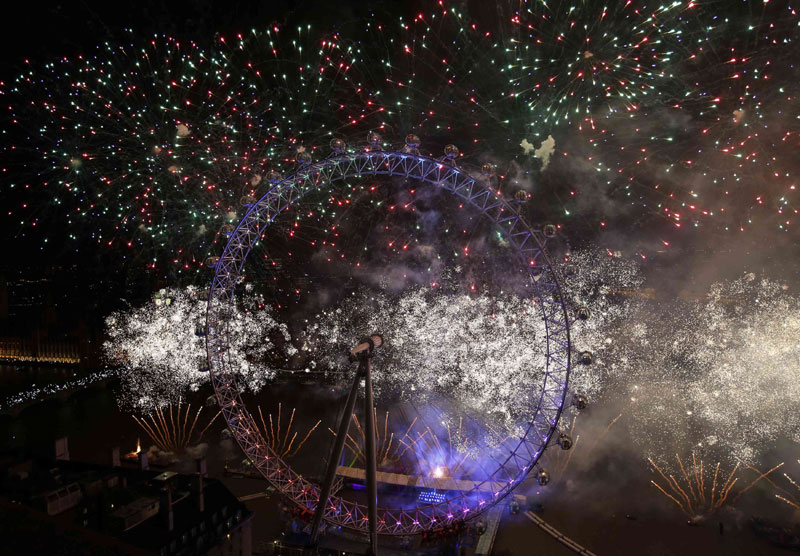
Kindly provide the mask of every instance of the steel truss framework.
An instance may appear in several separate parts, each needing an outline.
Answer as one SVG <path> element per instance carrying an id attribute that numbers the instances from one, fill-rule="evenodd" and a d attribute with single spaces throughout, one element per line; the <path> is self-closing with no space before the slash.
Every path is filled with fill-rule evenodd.
<path id="1" fill-rule="evenodd" d="M 480 180 L 461 169 L 425 156 L 401 152 L 373 151 L 338 154 L 303 167 L 276 184 L 251 207 L 233 232 L 216 264 L 207 309 L 207 352 L 209 369 L 218 402 L 231 432 L 252 464 L 274 487 L 304 510 L 313 513 L 319 500 L 320 487 L 295 472 L 270 447 L 261 435 L 255 421 L 242 402 L 235 376 L 237 370 L 229 358 L 229 320 L 234 299 L 234 289 L 240 278 L 246 258 L 265 230 L 280 214 L 305 195 L 342 179 L 374 175 L 396 176 L 435 184 L 459 197 L 492 221 L 519 256 L 521 264 L 530 276 L 531 296 L 540 308 L 546 331 L 545 344 L 546 362 L 539 400 L 521 438 L 514 440 L 517 447 L 499 459 L 497 468 L 485 480 L 475 483 L 473 490 L 454 495 L 442 502 L 406 509 L 379 508 L 378 534 L 404 535 L 445 528 L 457 522 L 474 518 L 510 493 L 537 463 L 557 427 L 567 392 L 571 361 L 570 320 L 556 274 L 544 250 L 546 239 L 541 231 L 531 229 L 512 206 L 492 189 L 488 179 Z M 368 531 L 367 506 L 332 495 L 326 502 L 324 518 L 328 523 L 364 532 Z"/>

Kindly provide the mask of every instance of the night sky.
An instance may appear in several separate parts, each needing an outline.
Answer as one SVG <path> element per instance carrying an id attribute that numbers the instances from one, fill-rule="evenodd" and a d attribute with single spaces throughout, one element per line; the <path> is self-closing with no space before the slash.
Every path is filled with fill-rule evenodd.
<path id="1" fill-rule="evenodd" d="M 127 8 L 103 1 L 46 7 L 21 2 L 7 8 L 0 35 L 4 55 L 0 67 L 0 232 L 5 240 L 3 274 L 24 328 L 66 337 L 79 327 L 92 331 L 98 365 L 121 372 L 119 407 L 141 414 L 188 396 L 210 397 L 204 346 L 206 298 L 219 256 L 246 211 L 285 177 L 334 153 L 382 149 L 425 155 L 462 168 L 507 202 L 537 234 L 545 229 L 572 325 L 573 353 L 593 353 L 594 363 L 577 366 L 567 395 L 586 394 L 597 406 L 581 419 L 584 438 L 606 434 L 620 414 L 619 433 L 578 460 L 570 492 L 584 489 L 600 500 L 618 496 L 603 474 L 636 469 L 615 487 L 658 479 L 656 463 L 675 472 L 675 453 L 688 460 L 695 450 L 729 470 L 741 461 L 760 469 L 798 460 L 800 379 L 798 271 L 800 267 L 800 16 L 789 2 L 703 0 L 674 2 L 327 2 L 146 2 Z M 324 384 L 336 383 L 345 349 L 362 328 L 388 327 L 396 334 L 375 384 L 382 404 L 438 403 L 436 396 L 451 396 L 444 406 L 477 422 L 481 441 L 520 425 L 530 402 L 527 385 L 542 359 L 538 298 L 530 306 L 509 238 L 436 187 L 401 178 L 357 176 L 309 194 L 263 230 L 235 286 L 233 348 L 242 388 L 257 398 L 280 373 L 304 373 Z M 776 514 L 773 492 L 763 488 L 746 511 Z M 559 428 L 572 434 L 580 412 L 570 407 Z M 30 311 L 16 301 L 45 283 Z M 415 348 L 431 337 L 443 338 L 431 350 Z M 664 503 L 655 492 L 643 511 Z M 515 352 L 514 336 L 533 338 Z M 4 319 L 3 334 L 14 333 L 14 322 Z M 597 512 L 620 512 L 597 502 Z M 590 320 L 574 316 L 586 305 Z"/>

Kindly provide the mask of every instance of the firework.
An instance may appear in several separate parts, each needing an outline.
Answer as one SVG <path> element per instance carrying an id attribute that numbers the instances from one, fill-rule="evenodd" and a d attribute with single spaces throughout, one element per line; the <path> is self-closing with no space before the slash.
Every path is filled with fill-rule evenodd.
<path id="1" fill-rule="evenodd" d="M 592 351 L 595 363 L 574 369 L 571 389 L 622 407 L 634 437 L 647 456 L 653 447 L 675 442 L 681 447 L 701 445 L 732 461 L 755 461 L 774 438 L 795 434 L 798 429 L 796 404 L 799 379 L 792 373 L 800 310 L 797 300 L 782 285 L 749 277 L 717 285 L 699 299 L 661 300 L 658 294 L 631 295 L 647 288 L 638 266 L 633 260 L 611 256 L 604 250 L 571 253 L 569 264 L 579 270 L 565 281 L 575 305 L 590 305 L 593 317 L 576 325 L 572 337 L 576 349 Z M 494 445 L 517 426 L 541 357 L 534 341 L 519 345 L 517 337 L 538 337 L 542 332 L 535 308 L 515 296 L 456 295 L 437 288 L 413 288 L 401 293 L 361 291 L 324 310 L 297 343 L 309 357 L 306 367 L 317 375 L 340 379 L 341 369 L 350 367 L 339 356 L 366 329 L 393 330 L 393 336 L 381 354 L 381 363 L 374 372 L 376 394 L 388 398 L 453 404 L 444 413 L 471 415 L 497 430 L 495 435 L 483 427 Z M 124 367 L 125 398 L 134 405 L 153 407 L 160 400 L 176 400 L 188 388 L 196 388 L 208 378 L 201 370 L 205 356 L 203 338 L 196 337 L 196 326 L 202 331 L 204 302 L 185 291 L 168 306 L 151 304 L 118 314 L 110 320 L 106 354 Z M 241 344 L 243 376 L 255 392 L 266 384 L 274 369 L 269 355 L 276 347 L 261 341 L 267 330 L 276 330 L 289 347 L 293 344 L 288 332 L 265 311 L 254 310 L 259 304 L 255 296 L 253 310 L 241 312 L 241 332 L 233 335 Z M 773 365 L 775 359 L 789 362 L 784 366 Z M 292 352 L 291 347 L 276 350 Z"/>
<path id="2" fill-rule="evenodd" d="M 577 324 L 571 334 L 575 349 L 592 351 L 594 364 L 577 366 L 571 377 L 571 388 L 603 403 L 616 403 L 625 414 L 635 440 L 647 456 L 655 446 L 676 444 L 678 449 L 700 445 L 732 463 L 757 460 L 774 439 L 797 434 L 797 404 L 796 341 L 800 325 L 798 301 L 783 285 L 749 276 L 714 286 L 704 295 L 675 300 L 649 290 L 636 260 L 611 255 L 604 249 L 572 252 L 569 263 L 578 270 L 565 280 L 572 304 L 592 307 L 592 318 Z M 520 361 L 534 362 L 530 367 L 520 366 L 512 355 L 519 346 L 504 343 L 519 333 L 530 338 L 542 334 L 533 312 L 521 300 L 450 296 L 428 290 L 413 290 L 399 295 L 357 293 L 320 314 L 305 340 L 304 351 L 311 351 L 311 367 L 319 370 L 340 368 L 345 364 L 336 358 L 363 329 L 395 330 L 398 338 L 388 341 L 375 374 L 375 389 L 383 395 L 434 401 L 441 397 L 452 400 L 461 411 L 489 417 L 489 423 L 502 431 L 513 429 L 530 386 L 530 371 L 535 373 L 536 351 L 529 351 Z M 775 366 L 777 358 L 788 364 Z M 470 323 L 463 332 L 459 323 Z M 442 338 L 432 345 L 429 338 Z"/>
<path id="3" fill-rule="evenodd" d="M 755 461 L 777 437 L 797 438 L 798 418 L 796 399 L 798 384 L 797 367 L 798 300 L 785 285 L 747 274 L 738 279 L 713 285 L 704 295 L 695 294 L 678 300 L 658 293 L 636 296 L 619 287 L 630 283 L 633 291 L 647 288 L 632 260 L 610 256 L 602 250 L 572 254 L 572 261 L 581 271 L 567 282 L 567 291 L 574 290 L 579 301 L 587 301 L 596 316 L 574 328 L 573 341 L 577 348 L 592 351 L 595 362 L 574 374 L 572 388 L 599 400 L 608 396 L 630 416 L 629 425 L 647 455 L 654 446 L 674 445 L 678 448 L 700 445 L 732 463 L 736 461 Z M 606 277 L 598 282 L 591 269 L 596 264 Z M 786 365 L 775 365 L 776 360 L 784 361 Z"/>
<path id="4" fill-rule="evenodd" d="M 320 419 L 315 423 L 297 443 L 295 443 L 298 438 L 298 431 L 293 429 L 294 420 L 296 408 L 292 408 L 291 414 L 284 430 L 281 423 L 282 415 L 282 406 L 279 402 L 277 416 L 274 421 L 271 412 L 265 421 L 260 405 L 258 408 L 262 435 L 274 452 L 278 454 L 281 458 L 294 457 L 302 448 L 311 435 L 321 423 Z M 255 427 L 258 428 L 258 422 Z"/>
<path id="5" fill-rule="evenodd" d="M 320 156 L 318 151 L 327 152 L 331 139 L 337 136 L 360 136 L 364 142 L 374 114 L 361 97 L 364 89 L 358 79 L 359 67 L 364 56 L 357 45 L 345 42 L 339 34 L 314 32 L 309 24 L 289 30 L 275 24 L 263 30 L 254 30 L 228 38 L 221 36 L 217 39 L 220 63 L 230 73 L 235 96 L 243 98 L 249 112 L 259 117 L 260 129 L 249 131 L 252 142 L 248 168 L 253 171 L 254 185 L 259 184 L 258 171 L 272 167 L 281 170 L 294 169 Z"/>
<path id="6" fill-rule="evenodd" d="M 418 133 L 443 144 L 453 137 L 472 137 L 462 152 L 499 163 L 503 185 L 537 193 L 537 204 L 572 219 L 574 224 L 602 227 L 607 219 L 623 217 L 633 225 L 649 227 L 663 219 L 674 228 L 706 227 L 742 231 L 763 220 L 787 231 L 798 210 L 793 152 L 798 136 L 788 124 L 798 112 L 790 78 L 797 75 L 796 11 L 768 4 L 745 3 L 726 9 L 694 2 L 593 4 L 585 1 L 575 5 L 525 1 L 510 9 L 492 6 L 496 13 L 470 13 L 458 6 L 437 7 L 393 23 L 378 20 L 368 25 L 379 62 L 361 66 L 383 68 L 366 87 L 385 110 L 382 128 Z"/>
<path id="7" fill-rule="evenodd" d="M 376 461 L 379 468 L 390 468 L 398 464 L 410 445 L 413 446 L 414 441 L 409 435 L 416 421 L 414 420 L 403 435 L 397 435 L 389 429 L 389 411 L 385 411 L 382 429 L 378 418 L 377 409 L 373 409 L 373 417 L 376 423 Z M 357 431 L 356 437 L 348 433 L 344 444 L 353 456 L 353 461 L 365 466 L 366 458 L 365 453 L 366 439 L 364 430 L 357 416 L 353 414 L 352 421 Z M 328 427 L 329 432 L 336 437 L 336 432 Z"/>
<path id="8" fill-rule="evenodd" d="M 191 413 L 191 404 L 187 405 L 184 411 L 180 399 L 176 406 L 169 404 L 166 409 L 160 407 L 155 409 L 147 415 L 138 417 L 132 416 L 138 425 L 145 431 L 160 451 L 178 454 L 182 453 L 191 442 L 199 442 L 205 432 L 221 413 L 216 413 L 205 425 L 195 438 L 193 434 L 203 409 L 201 406 L 195 413 Z"/>
<path id="9" fill-rule="evenodd" d="M 462 468 L 470 456 L 475 456 L 473 443 L 468 441 L 464 427 L 463 418 L 459 418 L 457 426 L 451 427 L 448 422 L 444 422 L 443 427 L 437 434 L 431 426 L 423 424 L 417 416 L 395 433 L 390 425 L 389 412 L 385 410 L 383 420 L 379 418 L 376 408 L 372 417 L 376 420 L 376 462 L 379 468 L 394 469 L 401 467 L 414 467 L 413 473 L 429 477 L 440 478 L 455 476 L 463 474 Z M 357 434 L 348 434 L 345 440 L 345 445 L 352 455 L 351 464 L 366 465 L 365 447 L 366 441 L 364 428 L 357 416 L 353 415 L 352 420 Z M 329 432 L 335 436 L 336 432 L 329 428 Z"/>
<path id="10" fill-rule="evenodd" d="M 777 492 L 774 496 L 783 502 L 796 509 L 800 510 L 800 498 L 798 498 L 798 493 L 800 493 L 800 484 L 792 478 L 789 474 L 784 472 L 782 475 L 792 487 L 790 490 L 779 485 L 769 477 L 765 475 L 765 480 L 773 486 Z M 761 471 L 755 467 L 748 464 L 745 465 L 761 475 Z M 800 464 L 800 460 L 796 460 L 798 464 Z"/>
<path id="11" fill-rule="evenodd" d="M 638 109 L 641 105 L 654 103 L 681 87 L 673 72 L 675 64 L 689 55 L 683 42 L 687 33 L 686 16 L 693 2 L 645 5 L 629 3 L 599 4 L 581 1 L 578 5 L 538 2 L 526 3 L 509 15 L 511 30 L 505 49 L 509 59 L 504 68 L 510 88 L 508 95 L 523 98 L 530 110 L 529 121 L 533 124 L 557 124 L 580 120 L 585 116 L 599 113 L 599 109 L 629 111 Z"/>
<path id="12" fill-rule="evenodd" d="M 778 494 L 774 496 L 794 508 L 800 511 L 800 500 L 798 497 L 798 493 L 800 493 L 800 484 L 786 473 L 782 474 L 795 490 L 793 494 L 783 489 L 780 489 L 784 495 Z M 800 460 L 798 460 L 798 464 L 800 464 Z"/>
<path id="13" fill-rule="evenodd" d="M 105 44 L 90 53 L 42 65 L 28 64 L 18 77 L 1 87 L 7 104 L 3 126 L 7 139 L 2 161 L 13 197 L 6 215 L 21 234 L 45 239 L 55 223 L 65 223 L 74 246 L 85 240 L 123 252 L 126 259 L 183 274 L 197 271 L 220 235 L 273 177 L 321 156 L 332 138 L 361 144 L 372 129 L 401 138 L 412 131 L 424 139 L 423 152 L 439 154 L 446 143 L 460 143 L 461 154 L 498 164 L 497 181 L 537 195 L 537 206 L 558 207 L 563 216 L 589 217 L 593 225 L 609 215 L 661 216 L 677 227 L 708 224 L 741 231 L 762 220 L 787 231 L 798 210 L 793 152 L 799 138 L 789 124 L 797 114 L 797 99 L 791 86 L 797 74 L 796 9 L 771 3 L 704 4 L 695 2 L 559 3 L 532 1 L 491 7 L 435 4 L 411 16 L 385 18 L 378 12 L 353 35 L 277 25 L 216 38 L 210 49 L 164 36 Z"/>
<path id="14" fill-rule="evenodd" d="M 102 346 L 108 362 L 122 367 L 123 397 L 131 406 L 150 408 L 176 401 L 188 390 L 195 391 L 210 378 L 206 371 L 205 320 L 206 300 L 199 290 L 191 286 L 184 289 L 166 290 L 157 293 L 152 300 L 137 308 L 112 314 L 106 320 L 108 339 Z M 285 342 L 285 354 L 295 353 L 286 326 L 278 323 L 264 305 L 263 298 L 247 292 L 240 300 L 230 324 L 235 343 L 230 352 L 232 361 L 236 361 L 243 380 L 253 390 L 258 391 L 275 373 L 275 361 L 280 361 L 283 350 L 273 343 L 271 334 L 275 334 Z"/>
<path id="15" fill-rule="evenodd" d="M 475 445 L 467 439 L 464 428 L 463 418 L 459 418 L 457 426 L 451 427 L 449 422 L 444 422 L 444 430 L 437 434 L 430 426 L 425 426 L 425 430 L 421 433 L 417 432 L 414 443 L 407 445 L 416 459 L 421 473 L 434 478 L 457 477 L 465 474 L 464 466 L 469 468 L 470 458 L 474 459 L 476 455 Z"/>
<path id="16" fill-rule="evenodd" d="M 596 199 L 598 189 L 620 209 L 627 205 L 627 212 L 663 218 L 676 228 L 706 227 L 715 230 L 748 231 L 763 223 L 787 232 L 798 210 L 793 153 L 798 138 L 785 116 L 797 113 L 798 105 L 790 84 L 781 82 L 779 75 L 795 75 L 797 12 L 763 4 L 760 8 L 752 4 L 739 7 L 762 13 L 735 13 L 723 18 L 717 13 L 701 13 L 702 35 L 688 44 L 692 53 L 676 70 L 688 89 L 676 99 L 637 110 L 636 115 L 613 113 L 587 116 L 579 125 L 580 133 L 567 141 L 573 156 L 583 163 L 559 165 L 557 172 L 590 168 L 576 194 Z"/>
<path id="17" fill-rule="evenodd" d="M 366 24 L 372 62 L 363 64 L 363 68 L 378 68 L 378 71 L 366 72 L 363 77 L 371 105 L 379 107 L 381 124 L 378 129 L 401 137 L 413 132 L 442 147 L 454 137 L 471 137 L 470 141 L 462 146 L 466 155 L 486 154 L 498 145 L 485 139 L 503 133 L 507 123 L 501 122 L 490 102 L 501 96 L 497 88 L 503 77 L 494 57 L 498 44 L 492 30 L 473 21 L 456 6 L 445 9 L 435 7 L 426 13 L 420 12 L 411 18 L 401 17 L 387 22 L 377 18 Z M 425 145 L 423 152 L 431 147 Z"/>
<path id="18" fill-rule="evenodd" d="M 541 332 L 539 314 L 529 300 L 508 296 L 497 298 L 487 295 L 450 295 L 426 288 L 415 288 L 398 298 L 386 293 L 380 295 L 365 291 L 346 299 L 343 305 L 322 313 L 309 330 L 309 337 L 315 339 L 304 347 L 311 351 L 315 367 L 335 369 L 341 364 L 336 357 L 363 329 L 391 330 L 393 335 L 381 352 L 381 364 L 373 373 L 377 395 L 395 395 L 414 400 L 437 398 L 457 399 L 462 410 L 485 415 L 507 427 L 528 409 L 531 384 L 537 384 L 543 354 L 537 342 L 517 342 L 516 337 L 534 338 Z"/>
<path id="19" fill-rule="evenodd" d="M 275 26 L 262 33 L 255 31 L 228 41 L 220 36 L 214 49 L 203 50 L 194 43 L 161 36 L 142 41 L 131 36 L 129 44 L 106 43 L 89 55 L 66 58 L 41 66 L 31 65 L 3 90 L 8 103 L 2 130 L 11 139 L 3 150 L 3 170 L 15 176 L 9 188 L 23 195 L 7 215 L 20 226 L 20 236 L 63 222 L 75 248 L 90 240 L 106 250 L 121 250 L 123 259 L 136 261 L 138 268 L 157 268 L 175 274 L 197 273 L 216 242 L 225 240 L 224 228 L 238 221 L 244 200 L 268 183 L 270 172 L 295 167 L 299 153 L 312 153 L 336 131 L 362 120 L 357 109 L 349 110 L 356 86 L 347 81 L 347 70 L 358 57 L 338 47 L 337 37 L 315 36 L 306 27 L 286 39 Z"/>
<path id="20" fill-rule="evenodd" d="M 20 141 L 5 147 L 7 169 L 21 180 L 13 186 L 27 188 L 30 196 L 14 212 L 25 233 L 41 222 L 66 222 L 69 237 L 77 247 L 89 235 L 102 248 L 122 249 L 125 258 L 138 258 L 142 252 L 157 258 L 142 260 L 140 268 L 169 260 L 176 269 L 197 268 L 205 257 L 205 251 L 223 224 L 229 221 L 234 196 L 231 192 L 241 157 L 249 146 L 244 131 L 253 124 L 234 96 L 227 93 L 226 75 L 209 54 L 192 43 L 154 36 L 149 42 L 132 39 L 130 44 L 105 44 L 90 55 L 63 59 L 40 67 L 30 66 L 5 91 L 9 102 L 5 125 L 6 132 Z"/>
<path id="21" fill-rule="evenodd" d="M 661 493 L 678 505 L 682 512 L 691 519 L 699 519 L 713 514 L 729 501 L 729 497 L 733 488 L 740 478 L 735 476 L 740 466 L 738 463 L 726 477 L 724 472 L 720 475 L 720 463 L 716 464 L 711 481 L 707 482 L 709 470 L 704 468 L 704 461 L 699 459 L 699 463 L 693 452 L 691 466 L 686 465 L 677 453 L 676 457 L 681 473 L 677 480 L 673 474 L 668 475 L 651 459 L 647 459 L 654 470 L 658 472 L 666 487 L 653 480 L 650 481 Z M 765 473 L 761 473 L 742 490 L 738 492 L 730 501 L 731 505 L 742 495 L 770 474 L 780 468 L 784 464 L 779 464 Z"/>

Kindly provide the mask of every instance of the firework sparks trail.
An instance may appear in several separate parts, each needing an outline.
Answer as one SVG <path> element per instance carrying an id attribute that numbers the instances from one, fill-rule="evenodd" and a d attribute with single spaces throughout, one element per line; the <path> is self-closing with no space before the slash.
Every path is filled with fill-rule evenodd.
<path id="1" fill-rule="evenodd" d="M 781 489 L 786 495 L 786 497 L 776 494 L 776 497 L 793 507 L 800 510 L 800 500 L 796 497 L 798 496 L 797 492 L 793 497 L 787 490 Z M 787 473 L 783 473 L 783 475 L 792 486 L 794 486 L 798 493 L 800 493 L 800 484 L 787 474 Z M 800 464 L 800 460 L 797 460 L 798 464 Z"/>
<path id="2" fill-rule="evenodd" d="M 182 453 L 191 442 L 199 442 L 205 432 L 215 421 L 221 413 L 217 412 L 208 422 L 196 438 L 192 436 L 203 409 L 201 406 L 194 414 L 191 427 L 187 430 L 190 415 L 192 415 L 190 403 L 184 411 L 180 399 L 173 413 L 173 404 L 169 404 L 166 410 L 160 407 L 155 409 L 145 416 L 133 416 L 133 418 L 162 452 L 168 452 L 178 454 Z M 169 412 L 169 421 L 166 417 Z M 183 423 L 180 422 L 183 416 Z"/>
<path id="3" fill-rule="evenodd" d="M 417 461 L 417 465 L 423 474 L 438 478 L 446 476 L 463 476 L 462 468 L 468 459 L 475 460 L 477 455 L 476 447 L 466 439 L 463 423 L 463 417 L 459 417 L 457 427 L 452 427 L 448 421 L 443 423 L 445 430 L 438 434 L 429 426 L 425 426 L 425 431 L 417 433 L 416 442 L 413 447 L 413 454 Z"/>
<path id="4" fill-rule="evenodd" d="M 685 5 L 678 1 L 668 5 L 633 6 L 629 3 L 612 6 L 605 4 L 584 4 L 579 10 L 567 4 L 552 6 L 541 3 L 530 3 L 505 20 L 512 21 L 509 44 L 505 49 L 510 59 L 503 69 L 512 92 L 508 95 L 524 99 L 530 110 L 529 118 L 538 123 L 550 124 L 566 123 L 611 107 L 634 113 L 642 104 L 655 103 L 660 95 L 668 95 L 684 88 L 669 69 L 681 58 L 686 59 L 691 55 L 681 40 L 690 28 L 687 19 L 682 17 Z"/>
<path id="5" fill-rule="evenodd" d="M 421 431 L 414 427 L 419 417 L 415 417 L 403 432 L 396 434 L 390 430 L 389 410 L 384 415 L 383 433 L 380 427 L 376 427 L 377 463 L 379 467 L 396 469 L 400 465 L 414 468 L 413 473 L 434 477 L 452 476 L 458 474 L 469 457 L 476 454 L 462 441 L 466 438 L 462 420 L 459 420 L 457 428 L 453 429 L 448 423 L 444 423 L 444 428 L 439 435 L 429 426 L 424 426 Z M 357 431 L 357 437 L 348 434 L 344 443 L 353 456 L 353 463 L 365 464 L 365 432 L 357 416 L 353 415 L 352 419 Z M 373 417 L 380 423 L 376 409 Z M 336 432 L 328 427 L 329 432 L 335 436 Z"/>
<path id="6" fill-rule="evenodd" d="M 733 503 L 746 492 L 755 486 L 759 482 L 763 479 L 767 477 L 775 471 L 783 467 L 784 463 L 782 462 L 765 472 L 760 474 L 746 487 L 739 492 L 734 499 Z"/>
<path id="7" fill-rule="evenodd" d="M 691 475 L 687 472 L 682 459 L 676 453 L 676 460 L 681 471 L 686 488 L 682 487 L 678 480 L 672 475 L 667 475 L 652 459 L 648 458 L 650 465 L 659 474 L 666 484 L 666 488 L 652 479 L 650 483 L 669 499 L 676 503 L 684 514 L 691 519 L 706 517 L 713 514 L 729 501 L 729 496 L 740 477 L 734 477 L 741 466 L 738 462 L 726 478 L 719 473 L 720 463 L 716 464 L 708 496 L 705 482 L 704 463 L 702 459 L 698 462 L 693 452 L 692 459 Z M 741 496 L 775 471 L 783 466 L 782 462 L 766 472 L 762 473 L 753 467 L 744 464 L 760 473 L 748 485 L 736 493 L 729 503 L 733 506 Z M 722 482 L 721 486 L 717 491 L 718 482 Z"/>
<path id="8" fill-rule="evenodd" d="M 788 504 L 796 509 L 800 510 L 800 504 L 797 503 L 782 496 L 778 494 L 774 495 L 779 499 Z"/>
<path id="9" fill-rule="evenodd" d="M 303 447 L 311 435 L 318 427 L 321 423 L 320 419 L 312 426 L 309 429 L 295 447 L 295 441 L 300 433 L 293 428 L 296 408 L 292 408 L 289 421 L 284 431 L 281 424 L 282 403 L 278 403 L 278 408 L 277 417 L 273 426 L 273 417 L 272 412 L 268 414 L 269 427 L 266 424 L 261 407 L 262 406 L 258 406 L 258 412 L 261 423 L 261 429 L 262 435 L 269 444 L 273 451 L 278 454 L 280 458 L 287 458 L 296 456 Z M 258 428 L 258 424 L 253 420 L 254 427 Z"/>
<path id="10" fill-rule="evenodd" d="M 410 425 L 403 436 L 396 438 L 395 433 L 389 430 L 389 411 L 385 411 L 383 433 L 380 427 L 376 425 L 376 460 L 379 467 L 391 467 L 398 464 L 406 450 L 401 450 L 402 446 L 407 446 L 406 440 L 412 440 L 409 434 L 416 420 Z M 345 444 L 353 456 L 353 462 L 365 463 L 364 447 L 366 443 L 365 432 L 357 415 L 353 414 L 352 419 L 359 436 L 355 439 L 351 434 L 347 434 Z M 373 417 L 376 423 L 379 423 L 377 408 L 373 408 Z M 336 437 L 336 432 L 328 427 L 329 432 Z"/>
<path id="11" fill-rule="evenodd" d="M 587 162 L 587 188 L 600 188 L 612 198 L 638 199 L 629 203 L 629 210 L 643 210 L 679 229 L 707 228 L 740 233 L 767 226 L 783 234 L 792 228 L 799 210 L 793 150 L 797 147 L 797 132 L 782 122 L 785 113 L 797 113 L 797 98 L 791 86 L 775 86 L 776 75 L 784 71 L 794 74 L 795 68 L 797 11 L 770 10 L 766 4 L 763 14 L 745 26 L 742 17 L 723 18 L 708 24 L 686 63 L 682 65 L 682 80 L 695 91 L 667 105 L 656 105 L 636 111 L 637 126 L 630 123 L 631 114 L 613 108 L 604 116 L 596 114 L 584 118 L 570 154 Z M 768 48 L 752 48 L 757 43 L 773 45 Z"/>
<path id="12" fill-rule="evenodd" d="M 794 494 L 776 483 L 770 477 L 766 476 L 763 478 L 772 485 L 779 493 L 775 493 L 775 497 L 796 509 L 800 509 L 800 502 L 797 493 Z M 792 478 L 789 474 L 784 472 L 782 475 L 800 494 L 800 484 Z M 761 471 L 754 466 L 745 463 L 746 466 L 757 473 L 761 475 Z M 800 460 L 796 460 L 798 464 L 800 464 Z M 783 463 L 778 466 L 777 467 L 783 466 Z"/>

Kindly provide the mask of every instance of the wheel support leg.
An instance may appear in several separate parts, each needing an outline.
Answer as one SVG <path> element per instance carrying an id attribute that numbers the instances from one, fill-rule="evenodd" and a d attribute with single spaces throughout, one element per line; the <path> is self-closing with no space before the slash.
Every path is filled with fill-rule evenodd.
<path id="1" fill-rule="evenodd" d="M 342 414 L 333 448 L 329 458 L 324 480 L 321 486 L 320 495 L 315 511 L 312 523 L 310 542 L 311 548 L 317 545 L 320 527 L 325 509 L 329 499 L 339 460 L 342 454 L 356 400 L 359 383 L 368 363 L 365 358 L 360 364 L 346 401 L 345 408 Z"/>
<path id="2" fill-rule="evenodd" d="M 373 401 L 373 393 L 371 379 L 371 371 L 369 359 L 366 359 L 365 379 L 365 400 L 366 468 L 370 546 L 369 556 L 377 556 L 377 475 L 375 423 L 375 415 Z"/>

